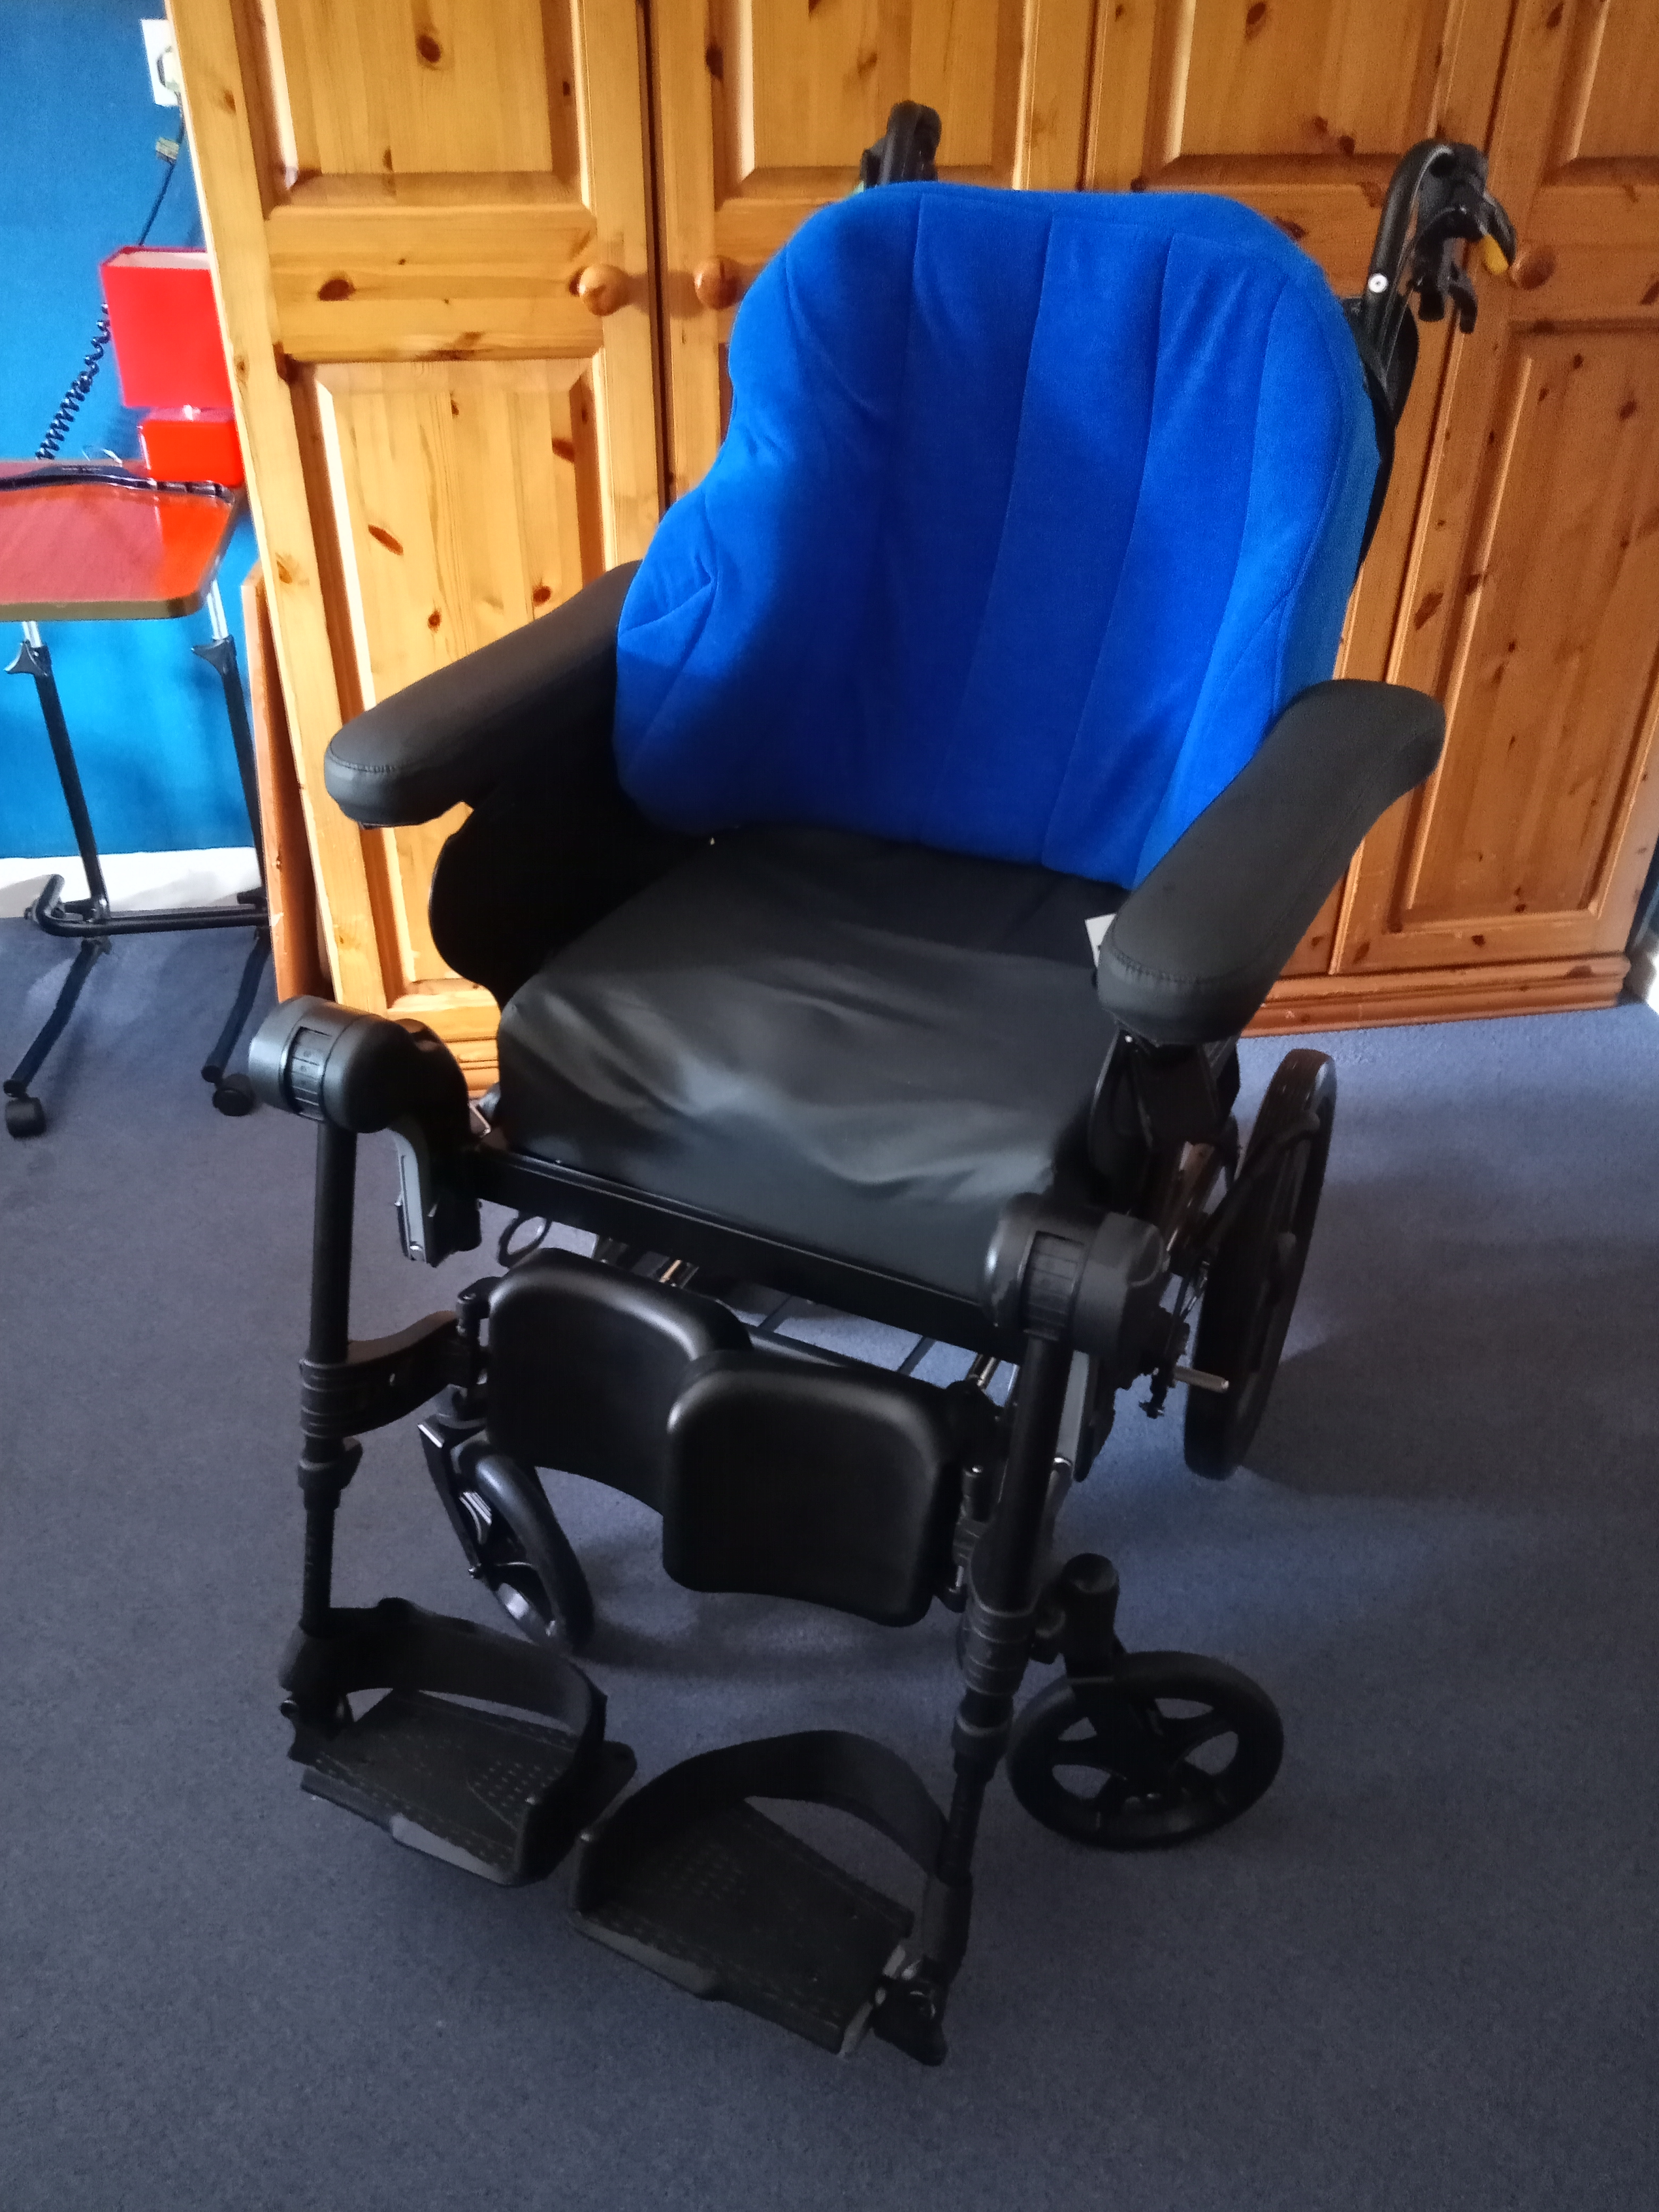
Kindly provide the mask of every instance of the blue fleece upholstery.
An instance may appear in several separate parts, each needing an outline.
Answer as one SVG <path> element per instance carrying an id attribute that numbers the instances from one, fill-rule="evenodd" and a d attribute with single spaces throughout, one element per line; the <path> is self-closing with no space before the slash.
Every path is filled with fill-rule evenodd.
<path id="1" fill-rule="evenodd" d="M 626 600 L 618 635 L 616 750 L 623 786 L 653 818 L 700 833 L 754 822 L 825 824 L 1133 885 L 1239 770 L 1289 699 L 1331 672 L 1377 463 L 1370 408 L 1342 314 L 1319 269 L 1267 221 L 1234 203 L 1201 196 L 1040 194 L 922 184 L 879 189 L 820 211 L 760 275 L 737 318 L 729 356 L 733 400 L 728 438 L 706 480 L 667 512 Z"/>

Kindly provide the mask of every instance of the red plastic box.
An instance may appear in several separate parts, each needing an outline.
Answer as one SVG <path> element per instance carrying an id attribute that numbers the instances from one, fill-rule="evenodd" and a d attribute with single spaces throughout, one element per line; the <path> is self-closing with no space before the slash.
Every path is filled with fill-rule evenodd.
<path id="1" fill-rule="evenodd" d="M 166 480 L 210 481 L 232 489 L 243 483 L 245 472 L 234 417 L 228 410 L 180 409 L 151 411 L 141 420 L 137 430 L 148 474 Z"/>
<path id="2" fill-rule="evenodd" d="M 124 403 L 129 408 L 230 410 L 233 403 L 207 253 L 204 250 L 127 247 L 109 258 L 100 268 Z"/>

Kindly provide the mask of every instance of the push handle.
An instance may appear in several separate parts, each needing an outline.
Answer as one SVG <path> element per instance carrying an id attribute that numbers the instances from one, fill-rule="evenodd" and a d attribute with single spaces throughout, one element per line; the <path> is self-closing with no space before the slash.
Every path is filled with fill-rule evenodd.
<path id="1" fill-rule="evenodd" d="M 1483 261 L 1492 274 L 1502 275 L 1514 261 L 1517 247 L 1515 228 L 1505 210 L 1487 189 L 1487 157 L 1475 146 L 1430 140 L 1419 143 L 1401 159 L 1389 185 L 1364 292 L 1341 303 L 1360 357 L 1374 416 L 1379 463 L 1360 552 L 1362 564 L 1380 519 L 1392 468 L 1395 437 L 1413 383 L 1418 355 L 1418 337 L 1412 306 L 1424 322 L 1443 319 L 1449 299 L 1465 334 L 1474 329 L 1479 301 L 1460 255 L 1463 243 L 1479 243 Z"/>
<path id="2" fill-rule="evenodd" d="M 941 118 L 936 110 L 915 102 L 902 101 L 891 107 L 884 136 L 861 155 L 859 189 L 869 189 L 896 183 L 935 180 L 937 174 L 935 159 L 942 132 Z"/>
<path id="3" fill-rule="evenodd" d="M 464 1073 L 442 1040 L 423 1024 L 353 1011 L 313 997 L 286 1000 L 268 1018 L 249 1044 L 249 1077 L 256 1095 L 269 1106 L 317 1121 L 343 1138 L 387 1129 L 395 1141 L 399 1176 L 399 1217 L 405 1250 L 411 1259 L 434 1265 L 454 1252 L 477 1249 L 481 1235 L 477 1201 L 467 1187 L 463 1163 L 471 1140 L 470 1108 Z"/>
<path id="4" fill-rule="evenodd" d="M 1487 157 L 1474 145 L 1424 140 L 1405 155 L 1394 173 L 1379 224 L 1364 292 L 1353 319 L 1357 329 L 1386 362 L 1413 293 L 1421 320 L 1440 320 L 1449 299 L 1465 333 L 1474 329 L 1477 300 L 1457 255 L 1462 243 L 1480 243 L 1486 264 L 1498 274 L 1514 261 L 1517 247 L 1516 231 L 1506 210 L 1487 189 Z"/>

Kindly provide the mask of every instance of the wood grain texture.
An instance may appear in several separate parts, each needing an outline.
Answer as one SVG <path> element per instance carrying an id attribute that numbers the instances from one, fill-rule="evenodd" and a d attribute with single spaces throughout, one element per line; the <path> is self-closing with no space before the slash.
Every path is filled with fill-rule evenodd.
<path id="1" fill-rule="evenodd" d="M 302 186 L 267 220 L 267 248 L 285 352 L 302 362 L 423 357 L 447 352 L 473 358 L 594 350 L 600 341 L 573 288 L 583 267 L 597 258 L 598 228 L 593 212 L 546 179 L 516 179 L 493 174 L 444 181 L 441 199 L 431 191 L 437 179 L 318 179 Z"/>
<path id="2" fill-rule="evenodd" d="M 1249 1026 L 1249 1035 L 1271 1035 L 1480 1018 L 1512 1014 L 1595 1009 L 1617 1003 L 1630 963 L 1620 954 L 1581 959 L 1492 963 L 1366 976 L 1334 975 L 1291 978 L 1275 986 L 1262 1010 Z"/>
<path id="3" fill-rule="evenodd" d="M 569 9 L 529 0 L 265 0 L 280 90 L 282 138 L 296 177 L 516 171 L 576 180 L 578 130 L 569 46 Z"/>
<path id="4" fill-rule="evenodd" d="M 1432 133 L 1486 144 L 1525 248 L 1507 280 L 1477 270 L 1482 323 L 1473 340 L 1429 328 L 1382 526 L 1348 612 L 1342 670 L 1418 684 L 1447 700 L 1451 737 L 1435 783 L 1384 818 L 1298 951 L 1264 1018 L 1278 1028 L 1607 1002 L 1659 817 L 1659 22 L 1644 0 L 173 0 L 301 784 L 319 793 L 321 754 L 343 714 L 563 598 L 600 567 L 644 550 L 665 495 L 696 482 L 716 453 L 730 407 L 726 356 L 734 307 L 763 264 L 815 209 L 846 191 L 895 99 L 928 100 L 944 113 L 943 174 L 1024 186 L 1219 191 L 1256 206 L 1315 258 L 1340 290 L 1358 285 L 1393 161 Z M 442 828 L 364 837 L 324 800 L 310 809 L 337 985 L 357 1002 L 422 1012 L 488 1081 L 495 1009 L 444 970 L 424 930 L 424 884 Z M 586 267 L 619 271 L 628 297 L 596 319 L 574 289 Z M 655 167 L 647 167 L 641 39 L 654 89 Z"/>
<path id="5" fill-rule="evenodd" d="M 1659 684 L 1659 193 L 1635 176 L 1605 173 L 1611 115 L 1641 136 L 1615 149 L 1638 170 L 1659 160 L 1659 125 L 1630 12 L 1588 0 L 1577 7 L 1518 7 L 1492 136 L 1493 180 L 1516 216 L 1524 247 L 1507 280 L 1478 272 L 1482 319 L 1474 337 L 1455 345 L 1390 658 L 1390 673 L 1443 697 L 1449 717 L 1447 753 L 1430 787 L 1392 811 L 1366 844 L 1339 932 L 1336 966 L 1350 974 L 1622 953 L 1659 823 L 1654 763 Z M 1580 160 L 1591 115 L 1601 117 L 1594 160 Z M 1595 88 L 1609 70 L 1627 82 L 1604 100 Z"/>
<path id="6" fill-rule="evenodd" d="M 321 924 L 305 813 L 275 660 L 275 649 L 263 576 L 257 564 L 244 581 L 242 597 L 253 742 L 259 798 L 275 988 L 279 1000 L 300 994 L 330 996 L 330 979 L 322 945 Z"/>
<path id="7" fill-rule="evenodd" d="M 270 594 L 272 626 L 301 791 L 306 794 L 336 994 L 371 1012 L 384 1008 L 385 994 L 361 837 L 353 825 L 320 799 L 322 752 L 343 718 L 299 434 L 284 380 L 286 365 L 264 240 L 264 190 L 254 150 L 270 143 L 270 131 L 252 128 L 242 73 L 242 49 L 259 44 L 250 11 L 224 0 L 169 0 L 206 237 L 232 370 L 233 390 L 256 532 Z"/>
<path id="8" fill-rule="evenodd" d="M 586 581 L 579 452 L 592 473 L 592 441 L 577 442 L 576 388 L 588 397 L 582 361 L 349 365 L 317 371 L 337 539 L 345 558 L 360 690 L 368 706 L 557 605 Z M 425 893 L 441 845 L 465 815 L 459 809 L 434 822 L 380 834 L 401 988 L 449 977 L 424 925 Z"/>
<path id="9" fill-rule="evenodd" d="M 1564 128 L 1556 158 L 1562 162 L 1604 159 L 1622 160 L 1659 149 L 1659 25 L 1650 0 L 1600 0 L 1600 4 L 1581 5 L 1577 11 L 1576 38 L 1562 112 Z"/>
<path id="10" fill-rule="evenodd" d="M 181 0 L 174 16 L 237 380 L 291 730 L 309 810 L 340 994 L 374 1009 L 436 991 L 459 1036 L 494 1034 L 494 1004 L 448 974 L 432 946 L 424 913 L 431 864 L 447 826 L 362 834 L 322 796 L 322 755 L 344 716 L 563 599 L 602 567 L 642 551 L 660 508 L 652 262 L 639 14 L 634 0 Z M 602 317 L 578 294 L 583 270 L 607 269 Z"/>
<path id="11" fill-rule="evenodd" d="M 687 0 L 650 13 L 663 270 L 669 490 L 672 496 L 697 483 L 712 462 L 724 429 L 720 374 L 733 303 L 757 270 L 817 209 L 854 189 L 860 152 L 881 136 L 891 106 L 903 99 L 934 106 L 945 125 L 938 157 L 940 176 L 958 180 L 1071 190 L 1082 178 L 1091 78 L 1088 57 L 1095 0 L 827 0 L 788 8 L 763 0 Z M 696 272 L 717 259 L 730 268 L 735 284 L 713 307 L 698 295 Z"/>
<path id="12" fill-rule="evenodd" d="M 1200 5 L 1187 0 L 1186 69 L 1179 107 L 1179 154 L 1243 156 L 1299 154 L 1340 164 L 1369 155 L 1393 158 L 1421 135 L 1437 112 L 1436 89 L 1449 24 L 1461 0 L 1395 0 L 1381 8 L 1372 0 L 1270 0 L 1267 5 Z"/>
<path id="13" fill-rule="evenodd" d="M 1095 42 L 1092 117 L 1084 180 L 1095 190 L 1164 189 L 1224 192 L 1259 209 L 1316 259 L 1339 290 L 1357 289 L 1364 273 L 1386 186 L 1398 157 L 1419 138 L 1438 135 L 1485 142 L 1511 0 L 1395 0 L 1385 9 L 1368 0 L 1115 0 L 1100 9 Z"/>

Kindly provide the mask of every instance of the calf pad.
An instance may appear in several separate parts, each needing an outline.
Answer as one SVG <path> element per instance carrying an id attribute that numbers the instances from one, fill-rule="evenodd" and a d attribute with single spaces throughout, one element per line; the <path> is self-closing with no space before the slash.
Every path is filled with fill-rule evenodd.
<path id="1" fill-rule="evenodd" d="M 955 1444 L 937 1390 L 899 1377 L 836 1370 L 786 1370 L 751 1352 L 710 1359 L 678 1396 L 669 1419 L 663 1506 L 663 1561 L 668 1575 L 690 1589 L 799 1598 L 895 1626 L 916 1622 L 927 1611 L 945 1566 L 959 1486 Z"/>

